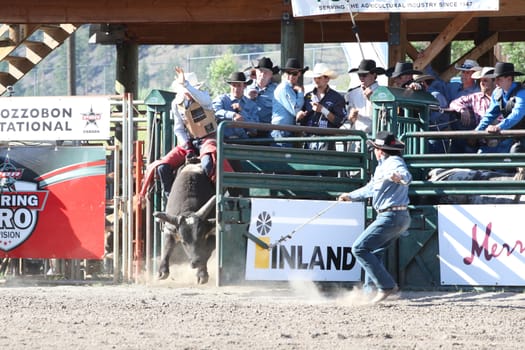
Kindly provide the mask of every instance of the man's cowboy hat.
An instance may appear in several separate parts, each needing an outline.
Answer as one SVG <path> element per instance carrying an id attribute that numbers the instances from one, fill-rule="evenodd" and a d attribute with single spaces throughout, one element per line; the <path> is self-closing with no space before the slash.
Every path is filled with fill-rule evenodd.
<path id="1" fill-rule="evenodd" d="M 481 67 L 476 60 L 468 59 L 466 59 L 462 65 L 457 65 L 456 63 L 455 68 L 456 70 L 465 71 L 477 71 L 482 69 Z"/>
<path id="2" fill-rule="evenodd" d="M 434 76 L 427 74 L 415 74 L 413 77 L 414 82 L 419 83 L 425 81 L 431 80 L 435 80 L 436 79 Z"/>
<path id="3" fill-rule="evenodd" d="M 172 83 L 171 88 L 176 94 L 175 99 L 175 103 L 178 104 L 182 103 L 183 99 L 184 99 L 185 87 L 184 85 L 179 84 L 177 80 L 176 80 Z M 188 73 L 184 73 L 184 77 L 188 84 L 198 89 L 200 89 L 204 84 L 204 82 L 198 81 L 196 74 L 193 72 L 186 72 Z"/>
<path id="4" fill-rule="evenodd" d="M 315 78 L 323 76 L 327 76 L 330 79 L 336 79 L 339 75 L 334 71 L 328 68 L 328 66 L 324 63 L 316 63 L 313 69 L 314 70 L 309 70 L 305 72 L 304 77 L 309 78 Z"/>
<path id="5" fill-rule="evenodd" d="M 375 141 L 367 140 L 366 142 L 368 146 L 383 150 L 390 150 L 399 151 L 404 150 L 405 144 L 395 138 L 395 137 L 391 132 L 385 131 L 379 131 L 376 135 Z"/>
<path id="6" fill-rule="evenodd" d="M 289 58 L 286 63 L 284 67 L 280 68 L 280 70 L 285 72 L 292 71 L 300 71 L 303 73 L 310 68 L 308 66 L 304 67 L 302 67 L 302 66 L 297 58 Z"/>
<path id="7" fill-rule="evenodd" d="M 488 73 L 485 77 L 490 78 L 496 78 L 502 76 L 520 76 L 525 74 L 521 72 L 514 71 L 514 66 L 512 63 L 504 62 L 497 62 L 492 73 Z"/>
<path id="8" fill-rule="evenodd" d="M 258 60 L 258 64 L 253 68 L 260 69 L 267 69 L 271 71 L 272 71 L 273 74 L 275 74 L 279 71 L 279 67 L 278 66 L 274 66 L 273 63 L 270 58 L 266 57 L 263 57 Z"/>
<path id="9" fill-rule="evenodd" d="M 474 79 L 491 78 L 489 75 L 494 73 L 494 67 L 483 67 L 482 69 L 474 72 L 471 77 Z"/>
<path id="10" fill-rule="evenodd" d="M 376 63 L 374 60 L 368 59 L 363 59 L 357 68 L 353 68 L 348 71 L 348 73 L 366 74 L 370 73 L 374 73 L 378 75 L 381 75 L 386 73 L 385 69 L 380 67 L 376 67 Z"/>
<path id="11" fill-rule="evenodd" d="M 412 62 L 397 62 L 394 68 L 392 68 L 392 67 L 387 70 L 386 75 L 392 78 L 396 78 L 402 75 L 406 75 L 411 74 L 409 75 L 418 74 L 422 74 L 422 72 L 417 70 L 414 70 Z"/>
<path id="12" fill-rule="evenodd" d="M 237 82 L 243 83 L 247 85 L 249 85 L 251 84 L 253 80 L 251 79 L 247 80 L 245 74 L 242 72 L 232 72 L 229 77 L 225 79 L 226 83 L 230 84 L 233 83 L 239 83 Z"/>

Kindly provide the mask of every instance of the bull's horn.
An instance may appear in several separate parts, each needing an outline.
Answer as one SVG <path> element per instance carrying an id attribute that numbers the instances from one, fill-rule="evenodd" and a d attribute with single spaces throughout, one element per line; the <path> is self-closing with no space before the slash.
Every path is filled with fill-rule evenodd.
<path id="1" fill-rule="evenodd" d="M 199 217 L 203 219 L 207 218 L 211 211 L 211 210 L 215 208 L 215 205 L 216 195 L 213 195 L 195 214 Z"/>

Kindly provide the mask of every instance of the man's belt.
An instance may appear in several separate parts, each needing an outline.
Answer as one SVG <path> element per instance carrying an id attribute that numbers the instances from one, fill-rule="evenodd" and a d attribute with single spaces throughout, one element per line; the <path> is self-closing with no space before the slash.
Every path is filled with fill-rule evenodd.
<path id="1" fill-rule="evenodd" d="M 387 208 L 378 210 L 378 214 L 379 213 L 394 211 L 402 211 L 407 210 L 407 206 L 394 206 Z"/>

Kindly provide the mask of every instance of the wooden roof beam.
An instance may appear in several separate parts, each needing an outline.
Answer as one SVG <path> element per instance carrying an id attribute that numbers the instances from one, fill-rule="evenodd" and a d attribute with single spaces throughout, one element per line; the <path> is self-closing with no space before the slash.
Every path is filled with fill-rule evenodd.
<path id="1" fill-rule="evenodd" d="M 446 29 L 439 34 L 436 38 L 425 50 L 423 54 L 418 57 L 414 63 L 414 68 L 420 70 L 424 69 L 427 65 L 431 63 L 434 58 L 443 50 L 470 21 L 473 17 L 473 13 L 464 12 L 458 15 L 450 22 Z"/>

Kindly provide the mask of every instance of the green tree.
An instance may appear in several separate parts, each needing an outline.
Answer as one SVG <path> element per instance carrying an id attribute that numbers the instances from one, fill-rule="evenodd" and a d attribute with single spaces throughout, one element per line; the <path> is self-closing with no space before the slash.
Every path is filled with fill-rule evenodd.
<path id="1" fill-rule="evenodd" d="M 235 65 L 233 56 L 230 50 L 229 52 L 218 58 L 212 61 L 208 69 L 207 74 L 208 86 L 210 94 L 214 97 L 229 91 L 228 86 L 225 82 L 225 78 L 235 71 Z"/>

